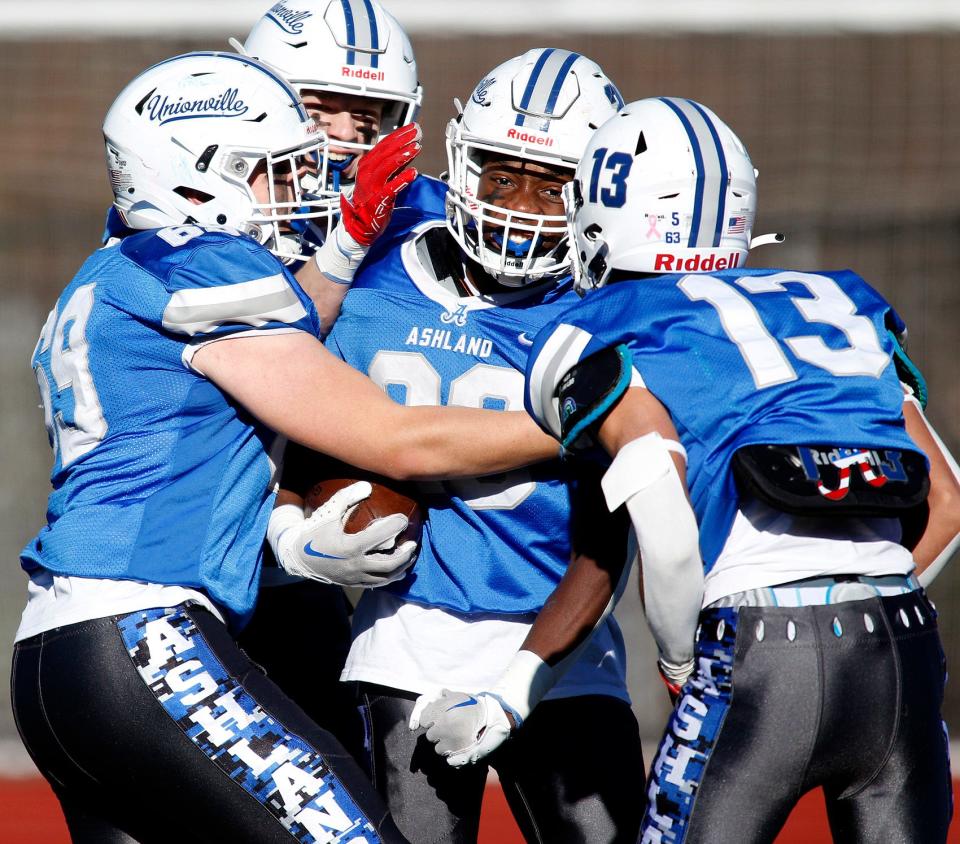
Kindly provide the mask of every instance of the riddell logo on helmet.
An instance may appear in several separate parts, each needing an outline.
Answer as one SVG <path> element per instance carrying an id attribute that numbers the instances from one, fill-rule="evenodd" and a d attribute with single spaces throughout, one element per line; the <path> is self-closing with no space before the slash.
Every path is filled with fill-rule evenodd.
<path id="1" fill-rule="evenodd" d="M 532 144 L 550 147 L 554 145 L 553 138 L 534 135 L 511 127 L 506 133 L 508 138 L 521 141 Z"/>
<path id="2" fill-rule="evenodd" d="M 377 71 L 366 68 L 358 67 L 354 68 L 347 66 L 342 66 L 341 75 L 350 78 L 363 79 L 375 81 L 385 81 L 385 73 L 382 71 Z"/>
<path id="3" fill-rule="evenodd" d="M 740 264 L 740 253 L 712 253 L 705 255 L 697 254 L 688 258 L 667 254 L 657 253 L 655 261 L 654 272 L 707 272 L 735 268 Z"/>

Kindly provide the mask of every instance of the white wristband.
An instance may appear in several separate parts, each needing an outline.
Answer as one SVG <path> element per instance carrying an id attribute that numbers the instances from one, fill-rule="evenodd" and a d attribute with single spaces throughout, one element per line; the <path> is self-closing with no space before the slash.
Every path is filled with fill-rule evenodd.
<path id="1" fill-rule="evenodd" d="M 520 650 L 513 658 L 490 692 L 507 704 L 515 718 L 519 717 L 519 722 L 514 726 L 519 727 L 547 692 L 553 687 L 555 681 L 554 670 L 532 651 Z"/>
<path id="2" fill-rule="evenodd" d="M 695 666 L 695 657 L 681 664 L 673 663 L 661 656 L 658 661 L 662 672 L 665 677 L 678 685 L 682 685 L 689 677 L 692 673 Z"/>
<path id="3" fill-rule="evenodd" d="M 296 537 L 296 528 L 302 527 L 305 518 L 303 510 L 295 504 L 283 504 L 275 508 L 270 515 L 266 536 L 267 542 L 279 565 L 286 570 L 292 558 L 291 554 Z M 297 574 L 300 572 L 292 571 L 291 573 Z"/>
<path id="4" fill-rule="evenodd" d="M 356 242 L 340 223 L 335 228 L 320 247 L 314 254 L 313 259 L 321 272 L 332 281 L 339 284 L 348 285 L 352 283 L 356 271 L 367 252 L 367 248 Z"/>

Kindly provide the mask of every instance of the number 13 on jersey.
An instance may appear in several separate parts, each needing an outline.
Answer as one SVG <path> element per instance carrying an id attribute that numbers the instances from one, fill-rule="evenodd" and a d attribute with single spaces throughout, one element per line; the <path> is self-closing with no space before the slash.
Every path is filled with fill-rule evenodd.
<path id="1" fill-rule="evenodd" d="M 870 319 L 857 313 L 856 305 L 833 279 L 822 275 L 786 271 L 766 276 L 744 276 L 732 283 L 709 275 L 689 275 L 680 279 L 676 286 L 692 301 L 706 301 L 716 310 L 726 335 L 737 347 L 758 389 L 796 380 L 798 376 L 778 340 L 771 334 L 749 296 L 787 292 L 786 283 L 803 285 L 813 298 L 793 296 L 788 300 L 806 322 L 824 324 L 838 330 L 843 336 L 845 345 L 840 348 L 829 347 L 821 336 L 802 334 L 781 339 L 797 358 L 837 376 L 879 376 L 891 361 L 882 347 L 876 330 Z"/>

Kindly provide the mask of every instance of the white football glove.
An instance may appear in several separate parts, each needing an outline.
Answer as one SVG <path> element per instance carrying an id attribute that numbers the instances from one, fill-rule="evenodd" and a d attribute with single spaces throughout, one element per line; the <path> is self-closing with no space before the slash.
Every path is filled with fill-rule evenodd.
<path id="1" fill-rule="evenodd" d="M 426 738 L 436 745 L 436 752 L 445 758 L 450 766 L 457 767 L 476 762 L 492 753 L 511 735 L 512 726 L 506 712 L 514 713 L 511 706 L 490 691 L 473 694 L 444 690 L 438 695 L 421 695 L 416 702 L 410 721 L 410 729 L 426 728 Z"/>
<path id="2" fill-rule="evenodd" d="M 451 766 L 457 767 L 476 762 L 490 754 L 506 740 L 513 730 L 519 729 L 541 699 L 554 686 L 557 676 L 551 667 L 532 651 L 521 649 L 515 655 L 490 690 L 471 694 L 446 690 L 420 695 L 415 703 L 409 723 L 409 729 L 427 728 L 426 737 L 435 744 L 437 753 L 445 757 Z"/>
<path id="3" fill-rule="evenodd" d="M 417 542 L 408 541 L 396 546 L 396 537 L 409 526 L 407 516 L 394 514 L 374 520 L 358 533 L 346 533 L 344 526 L 356 505 L 371 494 L 372 488 L 368 482 L 360 481 L 338 491 L 307 519 L 295 505 L 283 505 L 274 510 L 268 531 L 268 540 L 279 564 L 290 574 L 343 586 L 378 587 L 401 579 L 416 559 Z"/>

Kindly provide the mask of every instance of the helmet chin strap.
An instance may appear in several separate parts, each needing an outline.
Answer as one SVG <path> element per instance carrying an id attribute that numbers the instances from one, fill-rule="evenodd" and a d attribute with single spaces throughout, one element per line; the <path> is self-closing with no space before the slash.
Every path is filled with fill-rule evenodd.
<path id="1" fill-rule="evenodd" d="M 543 274 L 528 274 L 521 276 L 509 275 L 502 273 L 489 273 L 501 286 L 517 289 L 535 284 L 544 278 Z"/>

